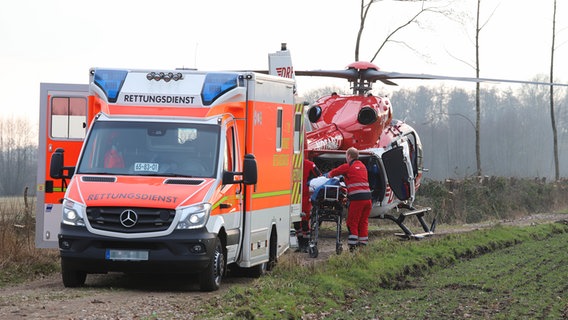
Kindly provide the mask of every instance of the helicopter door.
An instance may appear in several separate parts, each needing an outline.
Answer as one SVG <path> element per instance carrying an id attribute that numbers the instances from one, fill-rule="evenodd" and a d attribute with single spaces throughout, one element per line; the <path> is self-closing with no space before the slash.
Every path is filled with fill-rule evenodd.
<path id="1" fill-rule="evenodd" d="M 382 155 L 382 158 L 390 186 L 395 195 L 402 201 L 410 199 L 413 196 L 411 186 L 411 180 L 414 180 L 410 176 L 411 167 L 409 169 L 408 157 L 405 157 L 404 153 L 404 149 L 401 145 L 386 152 Z"/>
<path id="2" fill-rule="evenodd" d="M 413 175 L 415 179 L 418 174 L 418 150 L 416 140 L 416 136 L 413 134 L 415 133 L 411 133 L 406 135 L 409 147 L 409 153 L 412 167 Z"/>
<path id="3" fill-rule="evenodd" d="M 367 165 L 368 177 L 369 185 L 371 190 L 373 202 L 382 202 L 385 196 L 386 192 L 386 179 L 384 166 L 380 158 L 373 156 L 368 160 Z"/>

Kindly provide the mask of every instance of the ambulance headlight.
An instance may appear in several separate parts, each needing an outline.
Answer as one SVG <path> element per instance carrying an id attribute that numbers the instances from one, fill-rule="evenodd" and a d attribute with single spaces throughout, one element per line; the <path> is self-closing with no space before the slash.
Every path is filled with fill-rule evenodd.
<path id="1" fill-rule="evenodd" d="M 195 205 L 177 210 L 181 211 L 180 215 L 181 217 L 177 225 L 177 229 L 194 229 L 203 227 L 207 222 L 210 214 L 211 206 L 209 203 L 200 203 L 202 204 Z"/>
<path id="2" fill-rule="evenodd" d="M 84 218 L 85 214 L 85 206 L 81 204 L 74 202 L 70 200 L 64 200 L 63 205 L 63 217 L 62 222 L 67 225 L 78 226 L 85 226 Z"/>

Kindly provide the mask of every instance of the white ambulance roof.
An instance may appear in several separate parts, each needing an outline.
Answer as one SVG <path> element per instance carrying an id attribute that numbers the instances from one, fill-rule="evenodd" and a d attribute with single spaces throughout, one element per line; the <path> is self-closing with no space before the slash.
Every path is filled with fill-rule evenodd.
<path id="1" fill-rule="evenodd" d="M 154 71 L 109 69 L 91 69 L 91 89 L 108 103 L 123 105 L 133 105 L 196 106 L 207 106 L 212 104 L 218 97 L 240 85 L 240 74 L 235 72 L 200 72 L 192 70 Z"/>

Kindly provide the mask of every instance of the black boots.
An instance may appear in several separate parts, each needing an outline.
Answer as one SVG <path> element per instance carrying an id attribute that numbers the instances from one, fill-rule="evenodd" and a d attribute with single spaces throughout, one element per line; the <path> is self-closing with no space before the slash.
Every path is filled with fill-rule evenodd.
<path id="1" fill-rule="evenodd" d="M 298 249 L 294 252 L 298 252 L 307 253 L 308 251 L 309 243 L 309 239 L 307 238 L 302 237 L 298 237 Z"/>

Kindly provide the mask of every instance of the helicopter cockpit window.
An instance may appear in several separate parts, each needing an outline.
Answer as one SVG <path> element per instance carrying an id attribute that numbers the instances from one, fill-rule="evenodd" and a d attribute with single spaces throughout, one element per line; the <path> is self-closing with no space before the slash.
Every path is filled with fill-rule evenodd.
<path id="1" fill-rule="evenodd" d="M 419 164 L 419 158 L 422 158 L 419 154 L 419 152 L 416 141 L 416 138 L 414 134 L 408 134 L 407 137 L 408 137 L 409 153 L 412 167 L 413 171 L 413 175 L 415 178 L 418 174 L 418 169 L 421 164 Z"/>

